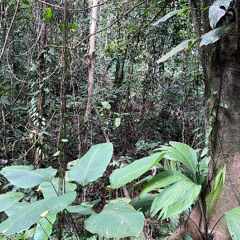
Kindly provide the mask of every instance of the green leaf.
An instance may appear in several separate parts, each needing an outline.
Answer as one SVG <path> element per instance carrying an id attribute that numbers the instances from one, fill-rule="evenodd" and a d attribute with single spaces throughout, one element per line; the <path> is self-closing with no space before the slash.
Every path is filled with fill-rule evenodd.
<path id="1" fill-rule="evenodd" d="M 215 178 L 214 181 L 210 194 L 207 196 L 206 201 L 206 218 L 209 222 L 210 220 L 211 214 L 218 199 L 222 191 L 225 179 L 226 170 L 226 166 L 224 165 L 222 169 L 219 172 Z"/>
<path id="2" fill-rule="evenodd" d="M 154 166 L 155 165 L 164 157 L 165 153 L 161 152 L 148 157 L 143 158 L 139 160 L 137 160 L 127 166 L 126 167 L 115 170 L 110 176 L 111 189 L 112 188 L 118 188 L 125 185 L 130 182 L 139 177 Z"/>
<path id="3" fill-rule="evenodd" d="M 240 207 L 236 207 L 238 208 L 234 208 L 229 211 L 225 213 L 226 221 L 227 221 L 228 229 L 233 240 L 240 240 L 240 227 L 239 229 L 240 223 Z"/>
<path id="4" fill-rule="evenodd" d="M 197 171 L 197 165 L 198 163 L 197 154 L 196 150 L 195 150 L 186 144 L 176 142 L 171 141 L 169 142 L 172 147 L 166 147 L 164 146 L 160 149 L 167 151 L 168 151 L 164 158 L 174 161 L 177 161 L 183 163 L 190 171 L 193 175 L 195 175 Z"/>
<path id="5" fill-rule="evenodd" d="M 196 200 L 201 190 L 201 185 L 196 184 L 191 181 L 186 181 L 182 180 L 184 181 L 179 181 L 170 186 L 157 195 L 157 197 L 155 198 L 151 208 L 152 216 L 156 214 L 160 211 L 159 215 L 159 219 L 161 216 L 163 219 L 171 217 L 179 214 L 191 207 L 191 206 Z"/>
<path id="6" fill-rule="evenodd" d="M 41 219 L 40 215 L 45 212 L 48 211 L 48 216 L 53 215 L 63 210 L 74 201 L 76 197 L 76 193 L 74 192 L 69 192 L 58 197 L 47 199 L 37 201 L 31 204 L 26 205 L 26 206 L 21 209 L 16 213 L 0 224 L 0 232 L 6 235 L 14 234 L 15 233 L 20 232 L 28 228 L 32 225 L 37 222 Z"/>
<path id="7" fill-rule="evenodd" d="M 70 23 L 72 24 L 69 24 L 69 28 L 71 29 L 78 30 L 78 26 L 74 24 Z"/>
<path id="8" fill-rule="evenodd" d="M 67 139 L 61 139 L 62 143 L 63 141 L 64 143 L 70 141 Z"/>
<path id="9" fill-rule="evenodd" d="M 51 215 L 53 216 L 49 216 L 46 218 L 42 218 L 38 223 L 35 232 L 34 236 L 34 240 L 48 240 L 50 235 L 51 235 L 52 231 L 52 229 L 53 225 L 56 220 L 56 215 Z"/>
<path id="10" fill-rule="evenodd" d="M 60 151 L 58 151 L 54 153 L 53 157 L 55 157 L 59 155 L 60 153 Z"/>
<path id="11" fill-rule="evenodd" d="M 144 213 L 150 209 L 153 201 L 157 195 L 156 194 L 152 194 L 146 193 L 148 194 L 145 194 L 134 199 L 130 202 L 130 206 L 131 204 L 138 212 L 139 210 L 142 211 Z"/>
<path id="12" fill-rule="evenodd" d="M 140 180 L 133 185 L 132 188 L 136 190 L 140 185 L 146 182 L 148 182 L 153 178 L 150 174 L 150 176 L 148 176 Z"/>
<path id="13" fill-rule="evenodd" d="M 192 43 L 196 40 L 194 39 L 188 39 L 190 40 L 186 40 L 181 43 L 174 48 L 166 54 L 160 58 L 157 62 L 158 64 L 163 62 L 167 60 L 174 55 L 183 50 L 185 50 L 189 48 L 189 44 L 194 44 Z"/>
<path id="14" fill-rule="evenodd" d="M 82 203 L 79 205 L 71 206 L 67 207 L 67 211 L 69 211 L 71 213 L 77 213 L 83 215 L 88 215 L 95 214 L 95 212 L 92 208 L 94 204 L 88 203 Z"/>
<path id="15" fill-rule="evenodd" d="M 102 105 L 104 109 L 109 110 L 111 109 L 111 104 L 110 106 L 109 102 L 105 101 L 106 102 L 102 102 Z"/>
<path id="16" fill-rule="evenodd" d="M 224 108 L 227 109 L 228 109 L 228 105 L 223 102 L 222 101 L 219 105 Z"/>
<path id="17" fill-rule="evenodd" d="M 45 182 L 40 185 L 40 188 L 43 194 L 44 198 L 45 199 L 49 198 L 56 197 L 58 196 L 59 186 L 59 178 L 55 178 L 50 182 Z M 77 187 L 75 183 L 70 183 L 72 182 L 65 181 L 64 186 L 64 192 L 70 192 L 75 191 Z"/>
<path id="18" fill-rule="evenodd" d="M 114 127 L 119 127 L 121 123 L 121 118 L 115 118 L 114 121 L 114 125 L 113 123 Z"/>
<path id="19" fill-rule="evenodd" d="M 221 37 L 222 36 L 228 32 L 234 25 L 234 23 L 231 24 L 226 26 L 220 27 L 216 29 L 212 30 L 209 32 L 203 35 L 202 40 L 200 44 L 200 47 L 206 45 L 213 43 L 214 43 L 220 39 Z"/>
<path id="20" fill-rule="evenodd" d="M 4 194 L 1 194 L 0 197 L 0 212 L 7 210 L 7 209 L 16 203 L 21 199 L 24 198 L 25 195 L 23 193 L 17 192 L 8 192 Z"/>
<path id="21" fill-rule="evenodd" d="M 25 201 L 21 201 L 23 202 L 18 202 L 13 205 L 6 210 L 5 211 L 5 212 L 7 215 L 9 217 L 15 214 L 24 207 L 29 204 L 31 204 Z"/>
<path id="22" fill-rule="evenodd" d="M 92 233 L 96 233 L 103 236 L 107 238 L 122 238 L 130 236 L 136 236 L 142 231 L 144 224 L 144 217 L 142 213 L 135 210 L 131 205 L 124 201 L 119 201 L 117 202 L 111 203 L 105 206 L 101 213 L 90 216 L 84 223 L 86 229 Z"/>
<path id="23" fill-rule="evenodd" d="M 212 5 L 209 10 L 210 27 L 215 28 L 220 19 L 225 15 L 228 8 L 230 4 L 233 0 L 216 0 Z"/>
<path id="24" fill-rule="evenodd" d="M 68 174 L 68 176 L 71 181 L 75 181 L 84 186 L 90 182 L 97 180 L 98 178 L 102 176 L 107 167 L 111 160 L 113 152 L 113 145 L 110 143 L 102 143 L 104 144 L 99 144 L 91 147 L 89 151 L 80 159 L 78 159 L 76 164 L 71 168 Z"/>
<path id="25" fill-rule="evenodd" d="M 51 181 L 54 176 L 56 175 L 57 171 L 58 170 L 51 168 L 53 167 L 49 167 L 45 169 L 41 169 L 33 170 L 33 166 L 25 166 L 19 165 L 21 166 L 11 166 L 3 168 L 1 172 L 0 173 L 5 176 L 10 183 L 19 187 L 24 188 L 31 188 L 42 183 L 43 182 L 47 181 Z"/>
<path id="26" fill-rule="evenodd" d="M 45 21 L 49 21 L 52 16 L 52 9 L 50 8 L 46 8 L 44 14 L 44 19 Z"/>
<path id="27" fill-rule="evenodd" d="M 175 10 L 170 12 L 156 22 L 151 25 L 155 26 L 159 25 L 158 24 L 166 21 L 170 18 L 178 14 L 179 13 L 181 13 L 189 9 L 181 9 L 179 10 Z"/>
<path id="28" fill-rule="evenodd" d="M 186 176 L 181 173 L 181 172 L 173 170 L 167 170 L 169 171 L 164 171 L 160 173 L 153 177 L 150 181 L 143 189 L 140 194 L 140 196 L 153 190 L 165 187 L 178 181 L 183 180 L 189 180 Z"/>

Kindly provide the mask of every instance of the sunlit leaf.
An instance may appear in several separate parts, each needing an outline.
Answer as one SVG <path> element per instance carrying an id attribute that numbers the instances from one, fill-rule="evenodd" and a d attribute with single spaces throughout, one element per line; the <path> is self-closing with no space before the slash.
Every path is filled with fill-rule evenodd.
<path id="1" fill-rule="evenodd" d="M 137 160 L 130 164 L 125 167 L 116 170 L 110 175 L 110 179 L 111 187 L 114 188 L 118 188 L 125 185 L 130 182 L 139 177 L 154 166 L 155 165 L 164 157 L 165 153 L 161 152 L 141 159 Z"/>
<path id="2" fill-rule="evenodd" d="M 219 172 L 215 178 L 214 181 L 210 194 L 207 196 L 206 201 L 206 217 L 209 222 L 211 215 L 211 214 L 217 201 L 218 200 L 223 188 L 224 183 L 225 179 L 226 170 L 226 166 L 223 166 L 223 167 Z"/>
<path id="3" fill-rule="evenodd" d="M 234 25 L 234 23 L 231 24 L 226 26 L 220 27 L 216 29 L 212 30 L 209 32 L 203 35 L 202 40 L 200 44 L 200 46 L 202 46 L 214 43 L 220 39 L 221 37 L 222 36 L 228 32 Z"/>
<path id="4" fill-rule="evenodd" d="M 211 6 L 209 10 L 210 27 L 215 28 L 220 19 L 225 15 L 228 8 L 230 4 L 233 0 L 216 0 Z"/>
<path id="5" fill-rule="evenodd" d="M 187 50 L 189 48 L 189 44 L 193 44 L 193 42 L 197 41 L 194 39 L 189 39 L 187 40 L 186 40 L 181 43 L 166 54 L 160 58 L 157 62 L 158 64 L 163 62 L 167 60 L 174 55 L 183 50 Z"/>
<path id="6" fill-rule="evenodd" d="M 102 143 L 104 144 L 100 144 L 92 146 L 88 152 L 80 159 L 78 159 L 76 164 L 71 168 L 68 174 L 68 176 L 71 181 L 75 181 L 84 186 L 90 182 L 97 180 L 98 178 L 102 176 L 107 167 L 111 160 L 113 152 L 113 145 L 110 143 Z"/>
<path id="7" fill-rule="evenodd" d="M 196 200 L 201 190 L 201 185 L 196 184 L 191 181 L 186 181 L 182 180 L 184 181 L 179 181 L 168 187 L 158 194 L 156 198 L 155 198 L 151 208 L 152 216 L 156 215 L 159 211 L 159 218 L 162 217 L 163 219 L 171 217 L 179 214 L 191 207 L 191 206 Z"/>

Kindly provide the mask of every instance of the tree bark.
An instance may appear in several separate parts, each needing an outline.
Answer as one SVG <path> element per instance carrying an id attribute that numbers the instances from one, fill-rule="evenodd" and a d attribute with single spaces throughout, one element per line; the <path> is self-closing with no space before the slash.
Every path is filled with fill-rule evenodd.
<path id="1" fill-rule="evenodd" d="M 89 42 L 89 57 L 90 61 L 89 72 L 89 77 L 88 96 L 88 100 L 85 115 L 85 119 L 88 120 L 91 112 L 92 103 L 93 93 L 94 81 L 95 63 L 95 59 L 94 55 L 95 49 L 95 36 L 97 20 L 97 7 L 93 7 L 92 10 L 92 17 L 90 29 L 90 34 L 91 36 Z M 92 2 L 92 6 L 98 5 L 98 0 L 93 0 Z"/>

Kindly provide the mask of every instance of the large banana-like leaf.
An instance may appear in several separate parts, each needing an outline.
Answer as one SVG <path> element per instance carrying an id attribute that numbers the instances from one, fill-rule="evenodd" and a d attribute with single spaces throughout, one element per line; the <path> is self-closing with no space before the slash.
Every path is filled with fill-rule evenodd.
<path id="1" fill-rule="evenodd" d="M 7 209 L 13 205 L 21 199 L 24 198 L 24 194 L 19 192 L 8 192 L 4 194 L 1 194 L 0 197 L 0 212 L 3 211 L 7 210 Z"/>
<path id="2" fill-rule="evenodd" d="M 228 25 L 221 27 L 220 27 L 216 29 L 212 30 L 209 32 L 203 35 L 202 40 L 200 44 L 200 46 L 208 45 L 216 42 L 217 41 L 225 34 L 234 26 L 234 23 Z"/>
<path id="3" fill-rule="evenodd" d="M 37 222 L 41 219 L 42 214 L 44 214 L 44 217 L 50 216 L 55 214 L 63 210 L 75 200 L 76 196 L 76 192 L 69 192 L 58 197 L 47 199 L 37 201 L 31 204 L 29 204 L 23 207 L 16 213 L 12 215 L 6 220 L 2 223 L 0 225 L 0 233 L 3 233 L 4 235 L 8 235 L 20 232 L 28 228 L 32 225 Z"/>
<path id="4" fill-rule="evenodd" d="M 166 21 L 172 17 L 178 14 L 179 13 L 181 13 L 185 11 L 189 10 L 189 8 L 185 9 L 181 9 L 172 11 L 167 14 L 163 17 L 161 18 L 156 22 L 151 25 L 156 26 L 160 23 L 162 23 Z"/>
<path id="5" fill-rule="evenodd" d="M 158 195 L 154 200 L 151 209 L 152 215 L 156 215 L 159 211 L 159 219 L 161 216 L 164 220 L 164 218 L 168 218 L 179 214 L 188 209 L 196 200 L 201 190 L 201 185 L 197 185 L 191 181 L 187 181 L 183 180 L 175 183 L 164 190 L 158 194 Z"/>
<path id="6" fill-rule="evenodd" d="M 112 188 L 118 188 L 125 185 L 130 182 L 139 177 L 154 166 L 164 157 L 165 153 L 161 152 L 141 159 L 137 160 L 125 167 L 115 170 L 110 176 L 111 189 Z"/>
<path id="7" fill-rule="evenodd" d="M 230 3 L 234 0 L 216 0 L 212 5 L 209 10 L 210 27 L 215 28 L 220 19 L 225 15 L 227 10 L 230 5 Z"/>
<path id="8" fill-rule="evenodd" d="M 210 194 L 207 196 L 206 201 L 206 217 L 209 222 L 211 215 L 211 214 L 218 199 L 222 191 L 225 179 L 226 170 L 226 166 L 223 166 L 223 167 L 219 172 L 215 178 L 214 181 Z"/>
<path id="9" fill-rule="evenodd" d="M 52 228 L 54 223 L 56 219 L 56 215 L 51 215 L 53 216 L 49 216 L 46 218 L 42 218 L 38 223 L 36 227 L 36 229 L 34 235 L 34 240 L 48 240 L 52 232 Z"/>
<path id="10" fill-rule="evenodd" d="M 170 145 L 173 147 L 162 146 L 161 150 L 168 151 L 164 158 L 171 160 L 180 162 L 184 164 L 190 171 L 193 175 L 195 175 L 197 171 L 197 166 L 198 162 L 197 158 L 197 154 L 196 150 L 195 150 L 189 146 L 183 143 L 176 142 L 170 141 Z"/>
<path id="11" fill-rule="evenodd" d="M 181 43 L 167 53 L 158 60 L 157 61 L 158 64 L 164 62 L 174 55 L 183 50 L 187 50 L 195 41 L 196 43 L 196 39 L 190 39 L 186 40 Z"/>
<path id="12" fill-rule="evenodd" d="M 131 205 L 124 201 L 120 201 L 112 203 L 105 206 L 101 213 L 93 215 L 86 220 L 84 224 L 86 229 L 92 233 L 96 233 L 103 236 L 107 238 L 122 238 L 130 236 L 136 236 L 142 231 L 144 224 L 144 217 L 142 212 L 137 212 Z"/>
<path id="13" fill-rule="evenodd" d="M 227 221 L 228 229 L 233 240 L 240 240 L 240 211 L 240 207 L 236 208 L 235 208 L 225 213 L 226 221 Z"/>
<path id="14" fill-rule="evenodd" d="M 180 172 L 178 171 L 172 170 L 168 170 L 170 171 L 164 171 L 158 174 L 152 178 L 149 182 L 143 189 L 140 194 L 140 196 L 149 192 L 156 189 L 165 187 L 178 181 L 183 180 L 189 180 L 189 178 L 188 178 Z"/>
<path id="15" fill-rule="evenodd" d="M 49 167 L 45 169 L 41 169 L 33 170 L 33 166 L 25 166 L 19 165 L 21 166 L 9 166 L 2 169 L 0 173 L 6 177 L 8 181 L 12 184 L 22 188 L 31 188 L 40 184 L 43 182 L 47 181 L 51 181 L 54 176 L 56 175 L 57 171 L 58 170 L 51 168 L 53 167 Z"/>
<path id="16" fill-rule="evenodd" d="M 113 145 L 110 143 L 104 143 L 102 144 L 95 145 L 90 148 L 90 149 L 82 158 L 77 160 L 76 164 L 71 168 L 68 174 L 68 176 L 71 181 L 75 181 L 84 186 L 90 182 L 97 180 L 98 178 L 102 176 L 107 167 L 111 160 L 113 152 Z"/>

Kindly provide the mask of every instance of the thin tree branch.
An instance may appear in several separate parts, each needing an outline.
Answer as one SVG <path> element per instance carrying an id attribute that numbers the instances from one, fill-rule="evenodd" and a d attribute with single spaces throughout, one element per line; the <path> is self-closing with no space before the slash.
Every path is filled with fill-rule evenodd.
<path id="1" fill-rule="evenodd" d="M 15 21 L 16 16 L 20 2 L 20 0 L 18 0 L 17 3 L 17 5 L 15 10 L 14 15 L 13 17 L 7 33 L 2 49 L 0 56 L 0 63 L 2 58 L 2 57 L 4 53 L 6 46 L 9 36 L 10 33 L 12 29 L 14 21 Z"/>
<path id="2" fill-rule="evenodd" d="M 108 0 L 105 1 L 105 2 L 92 6 L 87 8 L 77 9 L 68 9 L 68 11 L 79 11 L 83 12 L 92 8 L 104 5 L 105 4 L 110 1 Z M 61 6 L 49 3 L 46 2 L 42 0 L 37 0 L 37 1 L 47 5 L 53 7 L 57 9 L 63 10 L 63 7 Z"/>
<path id="3" fill-rule="evenodd" d="M 94 34 L 90 34 L 86 37 L 83 39 L 77 44 L 73 47 L 71 49 L 78 47 L 79 45 L 92 36 L 102 32 L 108 29 L 109 28 L 110 28 L 115 24 L 125 17 L 126 16 L 132 11 L 139 6 L 146 2 L 148 0 L 145 0 L 143 1 L 138 4 L 134 6 L 119 18 L 111 23 L 107 26 L 105 28 L 101 29 L 100 30 L 95 32 Z"/>

